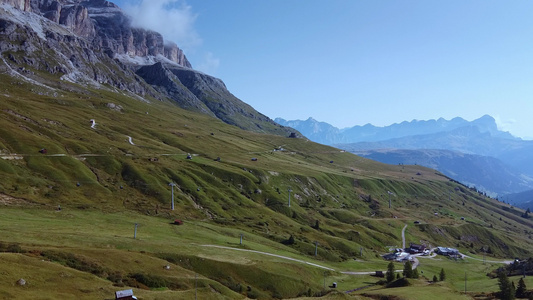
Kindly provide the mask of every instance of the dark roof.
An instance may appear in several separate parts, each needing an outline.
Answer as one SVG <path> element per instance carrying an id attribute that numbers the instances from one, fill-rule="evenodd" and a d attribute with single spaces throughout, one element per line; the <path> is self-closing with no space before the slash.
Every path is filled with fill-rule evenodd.
<path id="1" fill-rule="evenodd" d="M 415 249 L 424 249 L 426 248 L 425 245 L 413 244 L 412 245 L 411 243 L 410 248 Z"/>

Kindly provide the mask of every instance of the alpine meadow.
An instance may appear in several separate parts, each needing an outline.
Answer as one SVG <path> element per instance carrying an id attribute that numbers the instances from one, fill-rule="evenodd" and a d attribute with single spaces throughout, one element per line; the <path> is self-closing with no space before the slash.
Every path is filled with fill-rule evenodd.
<path id="1" fill-rule="evenodd" d="M 116 4 L 101 0 L 0 0 L 0 299 L 120 299 L 118 291 L 131 291 L 136 299 L 493 299 L 504 296 L 499 273 L 504 273 L 517 288 L 522 275 L 525 288 L 519 297 L 526 299 L 532 295 L 533 279 L 533 221 L 525 210 L 500 202 L 437 171 L 420 165 L 384 164 L 332 147 L 312 142 L 295 129 L 278 124 L 230 93 L 222 80 L 195 70 L 177 44 L 167 43 L 159 33 L 131 26 L 131 21 Z M 418 244 L 428 251 L 393 260 L 392 280 L 387 281 L 388 255 L 411 252 Z M 405 260 L 412 264 L 411 273 L 404 270 Z"/>

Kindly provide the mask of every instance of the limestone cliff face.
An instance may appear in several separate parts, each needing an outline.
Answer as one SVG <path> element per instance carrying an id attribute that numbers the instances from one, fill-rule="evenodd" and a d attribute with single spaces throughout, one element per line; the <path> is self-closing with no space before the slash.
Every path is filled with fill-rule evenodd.
<path id="1" fill-rule="evenodd" d="M 78 36 L 93 42 L 95 46 L 103 48 L 111 55 L 118 54 L 124 54 L 134 56 L 156 56 L 160 55 L 182 66 L 190 68 L 192 67 L 182 51 L 176 44 L 165 42 L 161 34 L 153 31 L 132 27 L 130 18 L 124 14 L 120 8 L 111 2 L 103 0 L 0 0 L 0 3 L 7 4 L 21 10 L 38 14 L 69 29 Z"/>
<path id="2" fill-rule="evenodd" d="M 3 3 L 8 4 L 18 9 L 25 11 L 31 11 L 31 9 L 30 0 L 2 0 L 0 3 Z"/>

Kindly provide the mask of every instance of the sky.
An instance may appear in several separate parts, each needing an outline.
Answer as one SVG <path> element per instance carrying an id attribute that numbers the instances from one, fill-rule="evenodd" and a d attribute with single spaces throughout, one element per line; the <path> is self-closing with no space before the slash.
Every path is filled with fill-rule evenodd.
<path id="1" fill-rule="evenodd" d="M 384 126 L 405 121 L 461 117 L 470 121 L 487 114 L 496 119 L 499 129 L 525 139 L 533 139 L 533 0 L 502 1 L 482 0 L 421 0 L 415 1 L 327 0 L 112 0 L 132 16 L 138 26 L 155 30 L 183 49 L 193 68 L 222 79 L 232 94 L 272 119 L 279 117 L 289 120 L 313 118 L 340 128 L 369 124 Z"/>

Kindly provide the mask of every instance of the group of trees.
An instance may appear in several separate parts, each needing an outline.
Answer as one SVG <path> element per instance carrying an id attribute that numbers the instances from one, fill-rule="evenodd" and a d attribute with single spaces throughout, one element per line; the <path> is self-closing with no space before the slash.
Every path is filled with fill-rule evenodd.
<path id="1" fill-rule="evenodd" d="M 419 274 L 417 268 L 413 269 L 412 263 L 408 260 L 404 265 L 403 273 L 403 277 L 407 278 L 411 278 L 415 279 L 419 278 Z M 385 277 L 388 284 L 389 283 L 393 281 L 394 281 L 395 277 L 394 272 L 395 272 L 394 267 L 394 263 L 391 261 L 388 265 Z M 441 271 L 439 275 L 440 281 L 444 281 L 446 276 L 443 268 Z M 433 281 L 438 282 L 436 274 L 433 278 Z"/>
<path id="2" fill-rule="evenodd" d="M 410 261 L 408 261 L 404 264 L 403 275 L 406 278 L 411 278 L 415 279 L 419 278 L 418 270 L 417 269 L 413 269 L 412 265 Z"/>
<path id="3" fill-rule="evenodd" d="M 499 299 L 506 300 L 513 300 L 517 298 L 522 298 L 533 299 L 533 293 L 528 291 L 523 278 L 520 278 L 516 287 L 513 281 L 510 281 L 507 275 L 507 272 L 503 268 L 498 271 L 498 282 L 500 290 L 499 294 Z M 408 261 L 404 264 L 403 275 L 404 278 L 418 278 L 419 276 L 417 269 L 413 269 L 410 261 Z M 392 261 L 388 264 L 385 277 L 388 284 L 399 278 L 399 273 L 398 276 L 394 276 L 395 271 L 394 264 Z M 443 267 L 440 272 L 438 278 L 436 274 L 433 277 L 433 282 L 444 281 L 446 278 L 446 274 Z"/>
<path id="4" fill-rule="evenodd" d="M 499 299 L 506 300 L 512 300 L 516 298 L 524 298 L 533 299 L 533 293 L 528 292 L 523 277 L 518 281 L 518 285 L 516 288 L 513 281 L 510 281 L 505 270 L 500 270 L 498 273 L 498 282 L 500 289 L 499 295 Z"/>
<path id="5" fill-rule="evenodd" d="M 438 275 L 434 275 L 432 280 L 433 282 L 444 281 L 446 279 L 446 275 L 444 269 L 442 268 L 439 274 L 439 277 L 436 276 Z"/>

